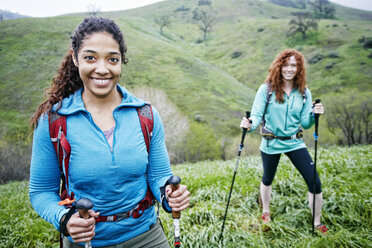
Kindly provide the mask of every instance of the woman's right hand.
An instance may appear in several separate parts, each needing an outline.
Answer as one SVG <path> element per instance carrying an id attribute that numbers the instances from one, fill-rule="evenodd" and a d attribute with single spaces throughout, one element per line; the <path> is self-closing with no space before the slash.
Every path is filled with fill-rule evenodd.
<path id="1" fill-rule="evenodd" d="M 81 218 L 78 212 L 72 215 L 68 222 L 66 226 L 68 232 L 75 243 L 84 243 L 90 241 L 95 235 L 95 218 L 93 217 L 97 217 L 100 213 L 93 211 L 95 210 L 88 210 L 89 213 L 91 217 L 89 219 L 85 219 Z"/>
<path id="2" fill-rule="evenodd" d="M 245 118 L 247 117 L 243 117 L 243 118 L 240 124 L 240 127 L 243 128 L 247 129 L 247 131 L 250 131 L 252 126 L 251 121 L 252 120 Z"/>
<path id="3" fill-rule="evenodd" d="M 324 114 L 324 108 L 322 104 L 323 103 L 317 103 L 313 102 L 313 107 L 314 105 L 313 112 L 316 114 Z"/>

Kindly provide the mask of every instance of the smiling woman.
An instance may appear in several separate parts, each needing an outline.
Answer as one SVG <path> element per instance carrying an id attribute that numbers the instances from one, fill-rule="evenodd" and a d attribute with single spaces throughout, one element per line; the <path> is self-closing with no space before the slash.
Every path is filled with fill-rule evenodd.
<path id="1" fill-rule="evenodd" d="M 172 174 L 164 140 L 164 129 L 158 111 L 131 94 L 119 84 L 123 64 L 127 63 L 126 54 L 127 50 L 122 33 L 114 22 L 106 18 L 92 17 L 84 20 L 76 29 L 72 37 L 70 52 L 66 55 L 48 92 L 49 96 L 39 107 L 31 120 L 31 125 L 35 128 L 31 164 L 30 187 L 30 197 L 32 205 L 38 214 L 50 223 L 63 234 L 63 247 L 79 247 L 84 242 L 91 243 L 95 247 L 170 247 L 157 219 L 154 207 L 155 199 L 159 201 L 167 212 L 184 210 L 189 204 L 189 192 L 184 184 L 173 192 L 167 183 Z M 92 209 L 88 210 L 89 218 L 81 219 L 73 201 L 87 198 L 93 202 Z M 143 119 L 140 115 L 152 120 L 150 132 L 153 136 L 145 135 L 142 127 Z M 61 177 L 66 190 L 61 196 L 61 202 L 58 193 Z M 58 128 L 54 129 L 55 123 L 61 123 Z M 65 149 L 60 151 L 59 144 Z"/>
<path id="2" fill-rule="evenodd" d="M 84 86 L 84 90 L 82 96 L 84 102 L 87 110 L 91 113 L 94 121 L 99 128 L 103 130 L 108 130 L 115 125 L 115 121 L 111 112 L 107 111 L 101 111 L 103 107 L 108 107 L 110 109 L 119 105 L 121 101 L 120 93 L 114 89 L 120 78 L 121 72 L 121 62 L 122 60 L 119 45 L 112 37 L 112 35 L 106 32 L 99 32 L 86 38 L 78 53 L 76 55 L 73 49 L 71 49 L 71 55 L 75 65 L 79 70 L 79 74 Z"/>
<path id="3" fill-rule="evenodd" d="M 303 55 L 295 49 L 286 49 L 278 54 L 272 63 L 269 69 L 265 84 L 261 85 L 254 100 L 251 113 L 251 123 L 245 117 L 241 123 L 241 127 L 245 128 L 251 132 L 261 124 L 261 129 L 262 139 L 260 148 L 264 171 L 262 180 L 260 184 L 260 201 L 262 204 L 262 213 L 261 217 L 264 224 L 268 224 L 271 220 L 271 216 L 269 206 L 271 199 L 272 185 L 282 152 L 289 157 L 292 162 L 302 175 L 309 189 L 308 195 L 309 203 L 314 219 L 313 223 L 321 233 L 327 233 L 327 228 L 321 222 L 321 216 L 322 196 L 321 183 L 318 175 L 315 171 L 315 166 L 302 139 L 302 131 L 301 127 L 307 129 L 311 128 L 314 123 L 314 114 L 324 114 L 322 103 L 313 104 L 310 91 L 306 87 L 306 78 L 305 61 Z"/>

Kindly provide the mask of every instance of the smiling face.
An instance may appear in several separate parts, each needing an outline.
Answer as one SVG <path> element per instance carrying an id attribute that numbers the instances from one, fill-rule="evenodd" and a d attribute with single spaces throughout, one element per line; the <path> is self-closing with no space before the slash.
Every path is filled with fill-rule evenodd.
<path id="1" fill-rule="evenodd" d="M 292 55 L 282 67 L 281 72 L 284 81 L 293 82 L 294 79 L 296 75 L 297 71 L 297 62 L 295 57 L 293 56 Z"/>
<path id="2" fill-rule="evenodd" d="M 96 32 L 88 36 L 83 41 L 83 43 L 78 52 L 77 57 L 77 61 L 73 51 L 71 49 L 71 53 L 75 64 L 79 70 L 79 74 L 84 86 L 84 90 L 83 94 L 84 98 L 95 99 L 108 99 L 118 93 L 115 87 L 119 80 L 121 72 L 122 57 L 120 51 L 118 42 L 112 37 L 112 35 L 106 32 Z"/>

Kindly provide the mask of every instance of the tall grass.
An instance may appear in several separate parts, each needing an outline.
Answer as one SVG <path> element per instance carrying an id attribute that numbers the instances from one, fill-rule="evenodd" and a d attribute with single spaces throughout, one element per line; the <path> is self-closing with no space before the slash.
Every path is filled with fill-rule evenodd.
<path id="1" fill-rule="evenodd" d="M 311 228 L 311 217 L 307 201 L 307 189 L 304 181 L 286 156 L 282 157 L 273 186 L 273 192 L 271 205 L 272 221 L 269 225 L 263 226 L 259 219 L 261 211 L 257 201 L 259 186 L 262 174 L 261 158 L 257 156 L 243 157 L 240 161 L 226 222 L 223 242 L 218 241 L 236 160 L 226 161 L 206 161 L 193 164 L 184 164 L 173 167 L 174 173 L 182 177 L 182 183 L 187 185 L 191 193 L 191 204 L 189 209 L 181 213 L 181 233 L 183 247 L 305 247 L 371 247 L 372 241 L 371 219 L 372 207 L 372 194 L 370 189 L 372 172 L 372 146 L 355 146 L 350 148 L 344 147 L 334 147 L 318 150 L 318 170 L 322 183 L 324 201 L 322 222 L 329 228 L 328 236 L 324 236 L 320 234 L 312 235 Z M 33 211 L 28 199 L 28 181 L 14 182 L 0 186 L 0 247 L 58 247 L 57 233 L 50 224 L 44 221 Z M 169 242 L 173 240 L 172 225 L 172 217 L 161 211 L 161 217 Z"/>

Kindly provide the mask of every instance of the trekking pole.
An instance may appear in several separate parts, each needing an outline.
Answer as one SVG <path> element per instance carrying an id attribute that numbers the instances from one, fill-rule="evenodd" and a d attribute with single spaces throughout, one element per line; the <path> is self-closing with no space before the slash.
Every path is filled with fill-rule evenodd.
<path id="1" fill-rule="evenodd" d="M 181 214 L 180 211 L 173 211 L 172 209 L 172 214 L 174 226 L 174 247 L 176 248 L 180 248 L 181 244 L 180 243 L 180 230 L 179 219 Z M 177 190 L 180 186 L 181 178 L 175 174 L 168 179 L 168 181 L 171 186 L 172 192 Z"/>
<path id="2" fill-rule="evenodd" d="M 82 198 L 76 203 L 76 207 L 78 210 L 81 218 L 88 219 L 90 216 L 88 212 L 89 209 L 93 208 L 93 204 L 91 200 L 87 198 Z M 85 248 L 92 248 L 91 241 L 89 241 L 85 243 Z"/>
<path id="3" fill-rule="evenodd" d="M 315 203 L 316 185 L 316 181 L 315 183 L 316 177 L 316 173 L 317 155 L 317 148 L 318 134 L 319 118 L 319 114 L 315 114 L 314 112 L 315 124 L 315 130 L 313 136 L 314 134 L 315 145 L 314 164 L 313 162 L 314 167 L 313 178 L 313 209 L 312 228 L 312 232 L 314 235 L 315 223 L 314 225 L 315 219 Z M 316 104 L 321 102 L 321 100 L 320 99 L 316 99 L 315 102 L 314 107 L 315 105 Z"/>
<path id="4" fill-rule="evenodd" d="M 236 162 L 233 178 L 231 186 L 227 204 L 224 217 L 223 223 L 219 239 L 219 241 L 222 239 L 224 228 L 225 223 L 227 215 L 229 204 L 232 192 L 235 179 L 237 172 L 239 162 L 242 149 L 244 146 L 244 141 L 247 129 L 243 127 L 241 141 L 238 152 L 238 156 Z M 246 111 L 246 118 L 248 119 L 250 116 L 250 112 L 248 111 Z"/>

